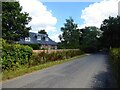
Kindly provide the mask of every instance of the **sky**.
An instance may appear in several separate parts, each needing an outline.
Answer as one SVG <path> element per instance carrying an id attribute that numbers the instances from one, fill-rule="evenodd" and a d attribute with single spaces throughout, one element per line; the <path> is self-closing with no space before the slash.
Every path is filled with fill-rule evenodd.
<path id="1" fill-rule="evenodd" d="M 31 26 L 32 28 L 31 32 L 37 32 L 42 29 L 45 29 L 47 32 L 50 38 L 55 41 L 58 42 L 60 41 L 58 37 L 62 33 L 60 29 L 64 24 L 66 19 L 69 19 L 69 17 L 72 17 L 75 23 L 79 25 L 78 26 L 79 28 L 83 28 L 86 26 L 95 26 L 99 28 L 102 23 L 103 20 L 108 18 L 110 16 L 116 17 L 118 14 L 118 1 L 120 1 L 120 0 L 99 0 L 95 1 L 89 0 L 73 0 L 75 1 L 70 0 L 66 0 L 62 1 L 58 0 L 54 0 L 50 1 L 51 0 L 46 0 L 46 2 L 43 1 L 45 0 L 19 0 L 21 6 L 23 7 L 22 12 L 28 12 L 30 17 L 32 17 L 32 21 L 30 22 L 28 26 Z"/>

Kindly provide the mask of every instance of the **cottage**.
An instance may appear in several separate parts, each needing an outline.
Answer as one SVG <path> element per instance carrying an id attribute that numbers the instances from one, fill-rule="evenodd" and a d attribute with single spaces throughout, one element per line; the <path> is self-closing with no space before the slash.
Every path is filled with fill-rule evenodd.
<path id="1" fill-rule="evenodd" d="M 20 39 L 19 43 L 22 44 L 39 44 L 42 50 L 43 48 L 46 49 L 57 49 L 57 43 L 52 40 L 47 36 L 49 35 L 36 33 L 32 32 L 29 32 L 29 37 L 26 37 L 22 39 Z"/>

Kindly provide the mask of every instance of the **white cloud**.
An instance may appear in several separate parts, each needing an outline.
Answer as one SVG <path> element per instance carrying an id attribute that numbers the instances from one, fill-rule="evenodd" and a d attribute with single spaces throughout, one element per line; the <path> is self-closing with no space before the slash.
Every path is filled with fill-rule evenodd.
<path id="1" fill-rule="evenodd" d="M 60 40 L 58 36 L 62 34 L 62 32 L 56 32 L 52 33 L 52 35 L 50 37 L 53 41 L 60 42 Z"/>
<path id="2" fill-rule="evenodd" d="M 82 13 L 81 18 L 84 19 L 84 24 L 79 26 L 81 27 L 79 28 L 82 28 L 86 26 L 95 26 L 100 27 L 100 25 L 101 25 L 103 20 L 108 18 L 110 16 L 116 17 L 118 14 L 118 1 L 120 0 L 102 0 L 104 1 L 97 2 L 93 4 L 89 5 L 89 7 L 86 7 L 83 11 L 82 9 Z"/>
<path id="3" fill-rule="evenodd" d="M 58 34 L 54 33 L 54 35 L 49 36 L 53 41 L 60 42 L 59 38 L 57 37 L 61 34 Z"/>
<path id="4" fill-rule="evenodd" d="M 29 27 L 30 25 L 32 27 L 32 31 L 37 32 L 39 31 L 37 30 L 45 29 L 48 33 L 51 32 L 55 32 L 56 31 L 56 27 L 55 26 L 57 22 L 57 18 L 52 15 L 52 11 L 47 10 L 47 7 L 40 2 L 40 0 L 17 0 L 21 3 L 20 4 L 23 8 L 23 12 L 28 12 L 30 17 L 32 17 L 32 21 L 29 23 Z"/>

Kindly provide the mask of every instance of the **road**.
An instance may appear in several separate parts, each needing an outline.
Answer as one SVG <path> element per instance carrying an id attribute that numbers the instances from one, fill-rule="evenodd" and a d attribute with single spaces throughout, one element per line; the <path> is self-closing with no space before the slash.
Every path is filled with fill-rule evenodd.
<path id="1" fill-rule="evenodd" d="M 103 53 L 98 53 L 96 54 L 87 54 L 86 56 L 79 58 L 75 60 L 70 61 L 63 64 L 53 66 L 49 68 L 34 72 L 33 73 L 22 76 L 19 77 L 11 80 L 9 80 L 3 83 L 2 86 L 4 88 L 100 88 L 107 88 L 111 87 L 111 83 L 113 86 L 113 80 L 111 80 L 111 75 L 108 65 L 107 55 Z"/>

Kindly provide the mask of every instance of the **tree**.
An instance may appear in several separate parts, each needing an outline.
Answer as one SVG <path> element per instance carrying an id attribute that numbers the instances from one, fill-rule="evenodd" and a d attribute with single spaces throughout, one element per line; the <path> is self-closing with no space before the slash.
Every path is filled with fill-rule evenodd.
<path id="1" fill-rule="evenodd" d="M 32 27 L 26 27 L 31 20 L 31 17 L 29 17 L 29 14 L 25 12 L 23 13 L 24 12 L 20 12 L 22 11 L 22 7 L 20 6 L 19 2 L 2 2 L 2 38 L 6 39 L 8 42 L 15 41 L 17 41 L 21 38 L 23 38 L 29 35 L 29 33 L 28 33 L 31 28 Z"/>
<path id="2" fill-rule="evenodd" d="M 103 34 L 101 38 L 101 43 L 103 43 L 103 47 L 106 48 L 110 49 L 108 48 L 112 47 L 110 48 L 119 47 L 120 47 L 120 16 L 116 16 L 118 17 L 109 17 L 109 19 L 105 19 L 101 25 L 101 28 L 100 28 L 103 32 Z"/>
<path id="3" fill-rule="evenodd" d="M 90 27 L 86 27 L 82 29 L 81 30 L 81 35 L 79 41 L 80 39 L 80 49 L 86 52 L 93 52 L 98 50 L 99 49 L 98 45 L 99 47 L 99 42 L 98 41 L 102 33 L 97 27 L 91 26 Z"/>
<path id="4" fill-rule="evenodd" d="M 48 35 L 46 31 L 44 29 L 37 32 L 40 34 L 44 34 Z"/>
<path id="5" fill-rule="evenodd" d="M 64 23 L 64 27 L 61 27 L 61 31 L 63 32 L 61 36 L 60 34 L 59 37 L 63 46 L 66 48 L 79 48 L 79 40 L 80 34 L 77 24 L 75 24 L 73 19 L 72 18 L 71 16 L 69 19 L 66 19 L 66 23 Z"/>

